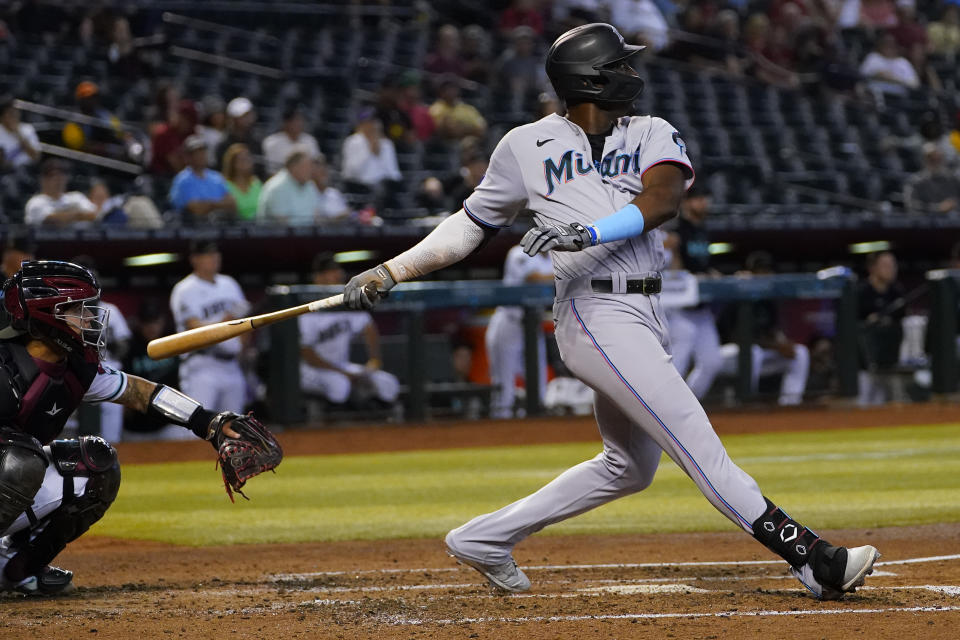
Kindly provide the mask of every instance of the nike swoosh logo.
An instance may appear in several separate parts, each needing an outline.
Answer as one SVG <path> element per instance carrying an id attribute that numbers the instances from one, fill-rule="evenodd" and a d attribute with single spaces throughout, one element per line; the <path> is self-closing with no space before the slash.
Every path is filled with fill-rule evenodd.
<path id="1" fill-rule="evenodd" d="M 550 139 L 540 140 L 539 139 L 535 142 L 537 147 L 541 147 L 545 144 L 555 139 L 551 138 L 548 138 Z"/>

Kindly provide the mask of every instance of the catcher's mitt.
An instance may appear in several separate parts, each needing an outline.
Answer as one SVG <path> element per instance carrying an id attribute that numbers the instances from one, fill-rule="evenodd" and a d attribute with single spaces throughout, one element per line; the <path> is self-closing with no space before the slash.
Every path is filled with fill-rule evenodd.
<path id="1" fill-rule="evenodd" d="M 238 493 L 246 499 L 250 499 L 241 490 L 247 480 L 268 470 L 274 470 L 281 462 L 283 454 L 281 446 L 271 432 L 250 414 L 245 416 L 226 411 L 218 414 L 211 423 L 209 433 L 211 443 L 218 453 L 217 464 L 221 469 L 226 491 L 232 502 L 234 501 L 233 492 Z M 226 424 L 240 437 L 236 438 L 228 436 L 223 429 Z"/>

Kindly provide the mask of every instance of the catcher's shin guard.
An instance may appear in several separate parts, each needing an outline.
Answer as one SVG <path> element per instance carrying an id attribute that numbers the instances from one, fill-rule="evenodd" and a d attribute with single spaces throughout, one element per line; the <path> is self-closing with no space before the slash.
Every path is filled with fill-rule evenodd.
<path id="1" fill-rule="evenodd" d="M 767 507 L 763 515 L 753 523 L 753 533 L 754 537 L 772 551 L 783 558 L 793 567 L 799 569 L 810 561 L 811 553 L 818 544 L 829 544 L 813 532 L 788 516 L 768 499 L 765 498 Z"/>
<path id="2" fill-rule="evenodd" d="M 5 567 L 6 579 L 16 582 L 40 573 L 68 544 L 87 531 L 92 524 L 101 519 L 116 497 L 120 486 L 120 470 L 115 450 L 101 438 L 88 436 L 76 440 L 56 441 L 50 445 L 51 456 L 64 481 L 62 504 L 47 516 L 14 538 L 14 546 L 17 550 Z M 75 476 L 84 476 L 88 479 L 82 495 L 75 496 L 74 481 Z"/>

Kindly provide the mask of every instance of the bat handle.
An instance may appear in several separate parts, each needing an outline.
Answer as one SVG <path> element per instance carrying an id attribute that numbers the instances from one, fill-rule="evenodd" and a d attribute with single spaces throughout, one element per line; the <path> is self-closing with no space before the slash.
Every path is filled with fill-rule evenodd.
<path id="1" fill-rule="evenodd" d="M 337 294 L 337 295 L 326 298 L 309 303 L 308 310 L 312 312 L 324 309 L 340 306 L 343 304 L 343 294 Z"/>

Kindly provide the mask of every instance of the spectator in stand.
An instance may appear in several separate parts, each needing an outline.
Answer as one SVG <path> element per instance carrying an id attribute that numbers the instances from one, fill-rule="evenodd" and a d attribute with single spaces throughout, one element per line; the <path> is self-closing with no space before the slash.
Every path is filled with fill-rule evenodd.
<path id="1" fill-rule="evenodd" d="M 195 105 L 192 100 L 182 99 L 178 105 L 176 110 L 172 112 L 170 120 L 158 127 L 152 141 L 153 153 L 150 169 L 153 174 L 164 176 L 172 176 L 183 170 L 187 164 L 186 153 L 183 147 L 184 141 L 196 132 L 197 116 Z"/>
<path id="2" fill-rule="evenodd" d="M 919 87 L 920 81 L 916 71 L 908 59 L 902 56 L 896 41 L 890 33 L 884 33 L 878 39 L 875 49 L 867 55 L 860 67 L 860 72 L 873 92 L 882 100 L 882 94 L 906 95 L 910 89 L 915 89 Z"/>
<path id="3" fill-rule="evenodd" d="M 402 73 L 398 83 L 398 107 L 405 112 L 410 121 L 413 131 L 414 137 L 421 142 L 428 140 L 433 134 L 435 130 L 435 125 L 428 106 L 421 101 L 421 79 L 419 73 L 412 71 Z"/>
<path id="4" fill-rule="evenodd" d="M 237 143 L 230 146 L 224 154 L 222 171 L 227 183 L 227 187 L 236 202 L 237 220 L 243 222 L 251 222 L 255 221 L 262 189 L 262 183 L 254 172 L 253 158 L 245 145 Z"/>
<path id="5" fill-rule="evenodd" d="M 916 16 L 916 8 L 914 0 L 896 0 L 895 11 L 897 18 L 897 25 L 889 30 L 903 51 L 910 51 L 914 45 L 919 44 L 926 48 L 928 43 L 928 37 L 926 27 L 918 22 Z"/>
<path id="6" fill-rule="evenodd" d="M 900 347 L 903 337 L 902 321 L 905 315 L 904 289 L 897 281 L 898 277 L 897 259 L 890 251 L 871 254 L 867 257 L 868 278 L 859 284 L 858 299 L 858 313 L 861 324 L 859 334 L 860 339 L 861 369 L 859 373 L 859 405 L 864 406 L 880 404 L 889 400 L 902 401 L 905 397 L 901 380 L 896 375 L 887 375 L 899 362 Z"/>
<path id="7" fill-rule="evenodd" d="M 154 71 L 153 66 L 138 47 L 132 35 L 129 21 L 126 17 L 118 16 L 113 19 L 110 30 L 107 57 L 111 76 L 119 76 L 133 81 L 152 76 Z"/>
<path id="8" fill-rule="evenodd" d="M 262 156 L 262 148 L 260 139 L 255 136 L 253 129 L 256 119 L 256 114 L 252 103 L 247 97 L 237 97 L 229 102 L 226 109 L 227 119 L 226 135 L 216 150 L 216 157 L 220 160 L 228 147 L 235 143 L 245 144 L 254 156 Z"/>
<path id="9" fill-rule="evenodd" d="M 496 80 L 498 93 L 503 102 L 509 102 L 508 113 L 519 114 L 524 111 L 524 106 L 549 85 L 541 57 L 536 50 L 536 33 L 528 26 L 518 26 L 511 33 L 512 43 L 499 58 L 495 66 L 494 76 Z"/>
<path id="10" fill-rule="evenodd" d="M 37 161 L 41 155 L 39 139 L 33 126 L 27 123 L 21 122 L 19 110 L 14 106 L 14 99 L 8 96 L 0 98 L 0 171 L 5 172 L 29 165 Z"/>
<path id="11" fill-rule="evenodd" d="M 49 158 L 41 163 L 40 192 L 29 199 L 25 207 L 25 224 L 64 226 L 94 222 L 97 218 L 97 208 L 82 192 L 76 191 L 67 192 L 66 188 L 70 178 L 66 164 L 56 158 Z"/>
<path id="12" fill-rule="evenodd" d="M 945 213 L 957 210 L 960 205 L 960 178 L 948 169 L 944 161 L 943 151 L 933 142 L 926 142 L 923 146 L 924 170 L 910 177 L 904 188 L 904 200 L 908 211 L 916 213 Z"/>
<path id="13" fill-rule="evenodd" d="M 345 219 L 352 213 L 342 193 L 337 189 L 329 185 L 329 167 L 325 157 L 321 152 L 313 159 L 312 178 L 319 195 L 318 218 L 327 221 L 336 221 Z"/>
<path id="14" fill-rule="evenodd" d="M 170 192 L 170 201 L 174 208 L 183 214 L 185 222 L 219 222 L 227 218 L 232 218 L 236 210 L 236 202 L 229 192 L 226 181 L 220 173 L 207 167 L 207 149 L 203 138 L 195 134 L 187 138 L 184 144 L 188 166 L 177 174 L 173 181 Z"/>
<path id="15" fill-rule="evenodd" d="M 383 135 L 382 126 L 371 107 L 359 112 L 356 132 L 346 138 L 343 145 L 341 176 L 348 191 L 373 195 L 374 201 L 382 202 L 402 178 L 399 168 L 393 143 Z"/>
<path id="16" fill-rule="evenodd" d="M 319 222 L 320 194 L 312 179 L 313 161 L 307 152 L 302 150 L 295 150 L 288 157 L 283 169 L 267 180 L 263 187 L 257 209 L 257 222 L 264 223 L 290 225 L 312 225 Z"/>
<path id="17" fill-rule="evenodd" d="M 513 0 L 508 8 L 501 13 L 498 26 L 500 33 L 505 36 L 513 33 L 516 28 L 522 26 L 530 28 L 537 37 L 543 36 L 544 30 L 544 19 L 537 0 Z"/>
<path id="18" fill-rule="evenodd" d="M 123 225 L 130 228 L 151 229 L 162 228 L 163 222 L 161 214 L 151 199 L 143 195 L 130 195 L 126 194 L 112 195 L 108 186 L 103 180 L 93 179 L 88 194 L 89 199 L 97 208 L 97 217 L 103 224 Z"/>
<path id="19" fill-rule="evenodd" d="M 283 112 L 283 124 L 281 130 L 266 137 L 263 142 L 263 151 L 267 164 L 267 171 L 271 175 L 283 168 L 286 160 L 295 149 L 305 151 L 310 158 L 316 158 L 320 153 L 316 138 L 305 131 L 306 123 L 302 109 L 298 106 L 290 106 Z"/>
<path id="20" fill-rule="evenodd" d="M 484 28 L 474 24 L 464 28 L 460 56 L 463 62 L 463 78 L 484 85 L 490 84 L 491 70 L 490 38 L 489 34 Z"/>
<path id="21" fill-rule="evenodd" d="M 175 117 L 174 115 L 182 99 L 182 95 L 179 88 L 176 84 L 168 82 L 160 82 L 157 86 L 154 103 L 150 108 L 148 130 L 151 136 L 155 134 L 158 128 L 165 123 L 172 121 Z"/>
<path id="22" fill-rule="evenodd" d="M 12 234 L 7 237 L 0 261 L 0 278 L 4 282 L 15 273 L 20 270 L 22 262 L 36 259 L 36 245 L 28 236 L 20 234 Z M 6 312 L 0 311 L 0 315 Z"/>
<path id="23" fill-rule="evenodd" d="M 718 67 L 732 74 L 740 75 L 744 73 L 746 62 L 746 53 L 740 42 L 739 18 L 736 12 L 731 9 L 726 9 L 719 12 L 715 21 L 708 34 L 709 40 L 700 45 L 700 54 L 710 66 Z"/>
<path id="24" fill-rule="evenodd" d="M 75 94 L 78 110 L 84 115 L 99 121 L 100 126 L 69 122 L 63 127 L 62 136 L 64 144 L 71 149 L 117 158 L 127 158 L 126 146 L 130 138 L 130 134 L 124 130 L 121 122 L 112 114 L 101 106 L 99 85 L 89 81 L 83 81 L 78 84 L 75 90 Z"/>
<path id="25" fill-rule="evenodd" d="M 952 57 L 960 51 L 960 5 L 955 2 L 948 2 L 943 8 L 939 21 L 929 23 L 927 28 L 929 40 L 932 52 L 938 55 Z"/>
<path id="26" fill-rule="evenodd" d="M 208 149 L 208 166 L 217 166 L 219 159 L 216 155 L 216 150 L 226 137 L 226 107 L 222 98 L 212 95 L 208 95 L 201 101 L 201 122 L 197 129 L 197 133 L 203 137 Z"/>
<path id="27" fill-rule="evenodd" d="M 460 54 L 460 33 L 457 27 L 451 24 L 447 24 L 440 27 L 437 33 L 436 43 L 433 51 L 427 55 L 424 64 L 424 69 L 433 74 L 453 74 L 460 77 L 464 76 L 464 62 Z"/>
<path id="28" fill-rule="evenodd" d="M 669 26 L 661 11 L 653 0 L 607 0 L 607 4 L 610 14 L 610 22 L 616 26 L 628 42 L 648 45 L 655 52 L 663 50 L 669 43 Z"/>
<path id="29" fill-rule="evenodd" d="M 898 23 L 895 3 L 891 0 L 860 0 L 860 25 L 872 29 L 889 29 L 895 27 Z"/>
<path id="30" fill-rule="evenodd" d="M 469 136 L 481 137 L 486 133 L 487 122 L 475 107 L 462 101 L 460 97 L 460 84 L 458 79 L 448 77 L 439 86 L 437 100 L 430 106 L 430 113 L 437 127 L 437 134 L 449 140 L 460 140 Z"/>
<path id="31" fill-rule="evenodd" d="M 396 147 L 402 150 L 414 144 L 416 139 L 412 121 L 407 110 L 401 106 L 399 82 L 395 79 L 388 77 L 384 81 L 378 92 L 375 107 L 376 114 L 387 137 L 394 143 Z"/>

